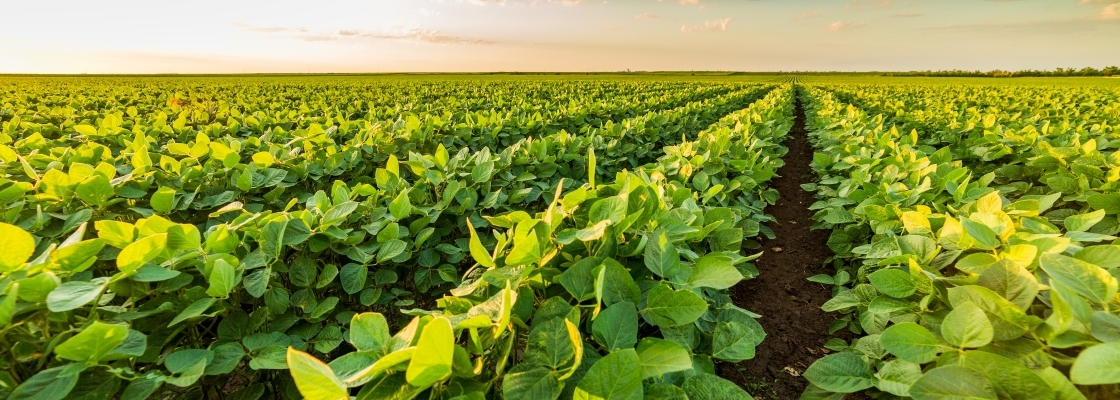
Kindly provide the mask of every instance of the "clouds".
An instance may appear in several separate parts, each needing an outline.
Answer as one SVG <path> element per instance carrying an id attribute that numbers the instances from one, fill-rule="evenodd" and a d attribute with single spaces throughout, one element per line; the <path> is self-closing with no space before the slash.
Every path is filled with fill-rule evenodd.
<path id="1" fill-rule="evenodd" d="M 1102 9 L 1099 15 L 1100 18 L 1106 20 L 1115 20 L 1120 19 L 1120 3 L 1118 3 L 1109 5 Z"/>
<path id="2" fill-rule="evenodd" d="M 820 16 L 820 11 L 818 10 L 815 10 L 801 14 L 794 19 L 798 20 L 804 20 L 814 18 Z"/>
<path id="3" fill-rule="evenodd" d="M 282 38 L 296 39 L 307 42 L 314 42 L 376 40 L 389 40 L 410 41 L 434 44 L 457 44 L 484 45 L 497 44 L 494 41 L 453 36 L 444 34 L 439 29 L 426 29 L 420 26 L 406 27 L 396 26 L 380 32 L 375 32 L 356 29 L 343 29 L 332 32 L 314 32 L 302 27 L 295 28 L 285 27 L 258 27 L 242 23 L 232 23 L 233 26 L 246 31 L 266 34 Z"/>
<path id="4" fill-rule="evenodd" d="M 838 21 L 825 25 L 825 29 L 832 32 L 836 32 L 855 29 L 860 28 L 866 26 L 866 21 L 861 21 L 856 23 L 849 21 Z"/>
<path id="5" fill-rule="evenodd" d="M 658 19 L 661 17 L 658 15 L 647 12 L 642 12 L 644 13 L 639 14 L 634 17 L 634 19 L 641 20 L 653 20 Z"/>
<path id="6" fill-rule="evenodd" d="M 911 13 L 902 13 L 892 14 L 891 17 L 894 18 L 911 18 L 920 17 L 924 15 L 924 12 L 913 12 Z"/>
<path id="7" fill-rule="evenodd" d="M 689 25 L 682 25 L 681 32 L 686 33 L 690 33 L 696 31 L 726 31 L 728 23 L 733 19 L 731 18 L 723 18 L 704 22 L 704 25 L 687 26 Z"/>

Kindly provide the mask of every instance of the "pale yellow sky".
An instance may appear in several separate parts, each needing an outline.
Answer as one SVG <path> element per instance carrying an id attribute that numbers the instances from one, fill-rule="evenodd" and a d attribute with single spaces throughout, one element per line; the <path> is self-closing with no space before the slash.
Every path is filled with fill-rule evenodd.
<path id="1" fill-rule="evenodd" d="M 749 71 L 806 70 L 1018 69 L 1120 65 L 1120 0 L 794 0 L 383 0 L 367 2 L 353 0 L 287 1 L 41 1 L 4 3 L 0 37 L 0 73 L 170 73 L 470 71 L 744 70 Z"/>

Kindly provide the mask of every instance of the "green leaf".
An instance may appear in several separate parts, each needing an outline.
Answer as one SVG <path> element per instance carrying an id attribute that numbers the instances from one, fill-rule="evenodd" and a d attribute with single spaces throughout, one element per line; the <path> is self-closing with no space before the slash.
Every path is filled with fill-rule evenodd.
<path id="1" fill-rule="evenodd" d="M 377 256 L 377 263 L 384 263 L 396 257 L 402 253 L 407 249 L 408 245 L 406 242 L 398 239 L 393 239 L 383 244 L 379 250 Z"/>
<path id="2" fill-rule="evenodd" d="M 502 390 L 504 398 L 511 399 L 555 399 L 559 397 L 563 387 L 553 372 L 547 368 L 536 366 L 537 367 L 515 369 L 503 377 Z"/>
<path id="3" fill-rule="evenodd" d="M 124 222 L 108 220 L 100 220 L 95 222 L 95 229 L 97 230 L 99 238 L 103 239 L 111 245 L 118 248 L 124 248 L 131 244 L 135 239 L 136 233 L 136 229 L 134 225 Z"/>
<path id="4" fill-rule="evenodd" d="M 115 194 L 114 190 L 109 180 L 104 176 L 97 174 L 88 178 L 78 185 L 75 191 L 79 198 L 89 204 L 101 206 L 111 199 Z"/>
<path id="5" fill-rule="evenodd" d="M 360 264 L 349 263 L 342 267 L 339 277 L 343 288 L 346 293 L 352 295 L 362 291 L 365 288 L 369 273 L 368 267 Z"/>
<path id="6" fill-rule="evenodd" d="M 595 340 L 609 351 L 632 347 L 637 343 L 638 325 L 638 315 L 634 304 L 629 302 L 620 302 L 612 305 L 603 310 L 594 320 L 592 327 L 592 335 Z"/>
<path id="7" fill-rule="evenodd" d="M 206 297 L 195 301 L 189 305 L 172 320 L 168 325 L 169 327 L 177 324 L 185 320 L 199 316 L 211 306 L 215 303 L 215 299 L 211 297 Z"/>
<path id="8" fill-rule="evenodd" d="M 89 282 L 77 281 L 66 282 L 57 287 L 48 295 L 47 300 L 48 309 L 53 312 L 62 312 L 76 309 L 85 305 L 94 300 L 106 287 L 108 283 L 108 278 L 98 278 Z"/>
<path id="9" fill-rule="evenodd" d="M 809 382 L 828 391 L 840 393 L 852 393 L 869 388 L 873 386 L 873 374 L 869 365 L 860 357 L 854 353 L 845 351 L 826 356 L 816 361 L 802 374 Z"/>
<path id="10" fill-rule="evenodd" d="M 481 265 L 488 268 L 494 268 L 496 265 L 489 251 L 486 250 L 468 217 L 467 221 L 467 225 L 470 233 L 469 248 L 472 258 Z"/>
<path id="11" fill-rule="evenodd" d="M 984 224 L 967 218 L 962 218 L 961 222 L 967 233 L 973 240 L 975 247 L 982 250 L 991 250 L 999 247 L 1000 243 L 999 237 L 991 228 Z"/>
<path id="12" fill-rule="evenodd" d="M 597 200 L 592 204 L 588 214 L 589 222 L 593 224 L 609 220 L 611 224 L 617 224 L 626 216 L 627 206 L 627 202 L 626 198 L 615 196 Z"/>
<path id="13" fill-rule="evenodd" d="M 389 208 L 391 215 L 397 220 L 401 220 L 409 216 L 412 211 L 412 206 L 408 197 L 408 190 L 403 191 L 390 203 Z"/>
<path id="14" fill-rule="evenodd" d="M 1073 383 L 1080 385 L 1095 385 L 1120 383 L 1120 343 L 1113 342 L 1094 345 L 1083 350 L 1077 357 L 1070 371 L 1070 377 Z"/>
<path id="15" fill-rule="evenodd" d="M 1106 270 L 1095 265 L 1073 258 L 1058 254 L 1046 253 L 1041 256 L 1040 265 L 1054 280 L 1086 298 L 1098 304 L 1106 304 L 1116 295 L 1118 288 L 1117 278 L 1113 276 Z"/>
<path id="16" fill-rule="evenodd" d="M 998 355 L 981 351 L 969 351 L 960 357 L 960 365 L 983 374 L 992 384 L 998 398 L 1003 399 L 1026 399 L 1030 398 L 1049 399 L 1054 398 L 1053 391 L 1046 381 L 1030 369 L 1017 362 Z"/>
<path id="17" fill-rule="evenodd" d="M 447 377 L 451 374 L 455 339 L 450 321 L 442 317 L 436 317 L 423 328 L 416 346 L 416 351 L 411 359 L 406 372 L 406 378 L 409 384 L 421 388 L 426 388 Z"/>
<path id="18" fill-rule="evenodd" d="M 168 233 L 160 233 L 143 238 L 132 243 L 123 248 L 117 258 L 116 262 L 118 269 L 127 275 L 131 274 L 148 262 L 154 259 L 167 248 Z"/>
<path id="19" fill-rule="evenodd" d="M 596 158 L 594 152 L 594 148 L 588 145 L 588 185 L 593 189 L 595 188 L 596 168 Z"/>
<path id="20" fill-rule="evenodd" d="M 73 272 L 79 272 L 89 267 L 94 260 L 104 247 L 105 243 L 103 239 L 97 239 L 85 240 L 60 247 L 50 254 L 49 269 L 60 269 Z"/>
<path id="21" fill-rule="evenodd" d="M 201 248 L 201 234 L 196 226 L 189 224 L 177 224 L 168 228 L 167 233 L 167 245 L 170 249 L 177 250 L 191 250 Z"/>
<path id="22" fill-rule="evenodd" d="M 612 352 L 593 364 L 577 385 L 573 396 L 573 400 L 638 400 L 643 398 L 643 371 L 639 357 L 634 349 L 625 349 Z"/>
<path id="23" fill-rule="evenodd" d="M 382 314 L 370 312 L 353 315 L 350 324 L 350 342 L 354 347 L 360 351 L 375 351 L 379 352 L 386 349 L 391 337 L 386 320 Z"/>
<path id="24" fill-rule="evenodd" d="M 1088 213 L 1075 215 L 1064 218 L 1064 224 L 1067 230 L 1071 232 L 1086 232 L 1103 219 L 1106 214 L 1106 210 L 1098 210 Z"/>
<path id="25" fill-rule="evenodd" d="M 540 244 L 535 234 L 531 233 L 523 237 L 515 243 L 513 248 L 506 257 L 505 262 L 507 266 L 514 266 L 531 264 L 537 261 L 542 257 Z"/>
<path id="26" fill-rule="evenodd" d="M 903 397 L 907 397 L 911 386 L 923 375 L 919 364 L 914 363 L 900 359 L 896 359 L 885 362 L 876 374 L 877 379 L 876 386 L 879 390 Z"/>
<path id="27" fill-rule="evenodd" d="M 669 239 L 667 234 L 663 231 L 658 231 L 648 238 L 645 246 L 644 259 L 644 263 L 649 270 L 659 276 L 667 278 L 672 278 L 681 273 L 680 262 L 680 257 L 676 247 Z"/>
<path id="28" fill-rule="evenodd" d="M 175 189 L 168 187 L 161 187 L 150 197 L 150 204 L 153 210 L 162 213 L 170 212 L 173 206 L 174 198 L 176 193 Z"/>
<path id="29" fill-rule="evenodd" d="M 924 327 L 911 322 L 903 322 L 891 326 L 881 333 L 879 340 L 884 349 L 899 358 L 913 363 L 922 364 L 932 361 L 937 355 L 937 341 L 934 335 Z"/>
<path id="30" fill-rule="evenodd" d="M 90 363 L 95 363 L 123 342 L 129 333 L 129 329 L 124 325 L 107 324 L 95 320 L 92 324 L 73 337 L 58 345 L 54 350 L 55 354 L 64 359 Z"/>
<path id="31" fill-rule="evenodd" d="M 1026 311 L 1034 301 L 1039 291 L 1039 286 L 1033 274 L 1021 266 L 1011 260 L 1003 259 L 986 268 L 979 278 L 978 284 L 987 288 L 1014 304 L 1021 310 Z"/>
<path id="32" fill-rule="evenodd" d="M 206 293 L 212 297 L 221 298 L 227 298 L 235 283 L 236 275 L 235 268 L 223 259 L 217 259 L 208 277 L 209 287 Z"/>
<path id="33" fill-rule="evenodd" d="M 290 372 L 300 393 L 306 398 L 310 399 L 333 400 L 346 400 L 350 398 L 348 390 L 339 380 L 328 366 L 314 357 L 289 347 L 287 351 L 287 361 Z"/>
<path id="34" fill-rule="evenodd" d="M 950 365 L 931 370 L 926 373 L 912 385 L 909 391 L 909 395 L 916 400 L 944 400 L 949 399 L 970 400 L 996 400 L 997 396 L 991 382 L 971 369 L 955 365 Z"/>
<path id="35" fill-rule="evenodd" d="M 93 126 L 86 124 L 80 124 L 74 126 L 75 131 L 83 135 L 88 136 L 96 136 L 98 133 L 97 129 Z"/>
<path id="36" fill-rule="evenodd" d="M 744 277 L 740 271 L 722 256 L 709 254 L 696 260 L 694 264 L 693 269 L 687 281 L 687 284 L 694 287 L 706 287 L 721 290 L 727 289 L 742 281 Z"/>
<path id="37" fill-rule="evenodd" d="M 654 325 L 665 327 L 678 326 L 692 323 L 701 317 L 708 310 L 708 303 L 698 295 L 690 291 L 676 291 L 666 284 L 661 284 L 650 290 L 647 300 L 649 317 Z"/>
<path id="38" fill-rule="evenodd" d="M 700 373 L 687 378 L 682 387 L 687 395 L 688 400 L 749 400 L 753 397 L 737 385 L 730 381 L 710 373 Z"/>
<path id="39" fill-rule="evenodd" d="M 4 223 L 0 223 L 0 237 L 4 238 L 0 243 L 0 272 L 11 272 L 20 268 L 33 254 L 35 247 L 35 242 L 33 236 L 17 226 Z"/>
<path id="40" fill-rule="evenodd" d="M 357 209 L 359 203 L 352 201 L 348 201 L 331 207 L 325 214 L 321 221 L 321 225 L 324 227 L 328 227 L 345 221 L 350 214 Z M 398 217 L 397 219 L 407 216 L 411 209 L 408 210 L 402 217 Z M 408 203 L 407 194 L 404 199 L 405 203 Z M 397 215 L 394 211 L 393 215 L 396 217 Z"/>
<path id="41" fill-rule="evenodd" d="M 973 303 L 967 302 L 957 306 L 946 315 L 941 325 L 941 335 L 952 345 L 963 348 L 976 348 L 984 346 L 993 341 L 994 329 L 983 310 Z"/>
<path id="42" fill-rule="evenodd" d="M 750 359 L 755 356 L 755 349 L 759 344 L 756 334 L 747 326 L 741 323 L 734 321 L 717 323 L 713 335 L 711 356 L 726 361 L 740 361 Z"/>
<path id="43" fill-rule="evenodd" d="M 916 286 L 912 279 L 910 274 L 898 269 L 882 269 L 869 274 L 868 278 L 871 284 L 882 293 L 892 297 L 901 299 L 906 298 L 914 294 L 916 290 Z"/>
<path id="44" fill-rule="evenodd" d="M 65 365 L 58 367 L 42 370 L 22 383 L 11 392 L 7 398 L 11 400 L 61 400 L 66 398 L 78 382 L 79 373 L 63 374 L 71 365 Z"/>
<path id="45" fill-rule="evenodd" d="M 689 370 L 693 368 L 691 356 L 688 350 L 671 341 L 651 337 L 643 338 L 637 346 L 637 353 L 641 362 L 643 379 L 655 378 L 673 372 Z"/>
<path id="46" fill-rule="evenodd" d="M 1073 257 L 1105 269 L 1112 269 L 1120 267 L 1120 245 L 1098 245 L 1084 248 L 1076 253 Z"/>

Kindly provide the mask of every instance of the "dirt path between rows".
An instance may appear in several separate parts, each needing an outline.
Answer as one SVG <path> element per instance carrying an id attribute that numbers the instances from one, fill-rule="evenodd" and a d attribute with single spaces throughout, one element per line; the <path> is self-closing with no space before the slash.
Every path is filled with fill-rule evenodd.
<path id="1" fill-rule="evenodd" d="M 789 148 L 784 166 L 777 171 L 779 176 L 768 183 L 781 194 L 778 203 L 765 209 L 778 220 L 769 225 L 777 238 L 761 241 L 764 254 L 756 263 L 759 273 L 757 278 L 745 281 L 732 288 L 732 297 L 736 305 L 762 315 L 759 320 L 768 336 L 758 347 L 754 358 L 740 363 L 721 364 L 718 371 L 720 375 L 740 385 L 758 399 L 797 399 L 808 383 L 800 374 L 817 359 L 826 354 L 823 345 L 831 336 L 827 331 L 834 316 L 821 310 L 820 306 L 831 297 L 830 287 L 807 281 L 810 276 L 835 272 L 821 265 L 834 253 L 827 247 L 828 231 L 810 229 L 812 212 L 808 208 L 815 200 L 812 193 L 804 191 L 800 185 L 814 181 L 815 175 L 810 166 L 814 150 L 807 139 L 804 110 L 799 97 L 796 104 L 796 119 L 789 136 L 783 144 Z"/>

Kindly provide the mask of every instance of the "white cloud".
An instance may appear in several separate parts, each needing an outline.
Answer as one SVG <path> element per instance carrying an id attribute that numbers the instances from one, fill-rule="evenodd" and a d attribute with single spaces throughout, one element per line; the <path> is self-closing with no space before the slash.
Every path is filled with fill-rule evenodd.
<path id="1" fill-rule="evenodd" d="M 851 29 L 858 28 L 865 26 L 867 24 L 863 21 L 856 23 L 849 21 L 838 21 L 826 25 L 825 29 L 833 32 Z"/>
<path id="2" fill-rule="evenodd" d="M 873 8 L 885 8 L 890 7 L 895 0 L 850 0 L 844 7 L 852 8 L 858 10 L 865 10 Z"/>
<path id="3" fill-rule="evenodd" d="M 1117 0 L 1080 0 L 1078 4 L 1107 4 L 1116 3 L 1119 1 Z"/>
<path id="4" fill-rule="evenodd" d="M 700 0 L 679 0 L 679 4 L 684 5 L 694 5 L 698 4 Z"/>
<path id="5" fill-rule="evenodd" d="M 1099 15 L 1102 19 L 1109 20 L 1120 19 L 1120 3 L 1116 3 L 1104 7 Z"/>
<path id="6" fill-rule="evenodd" d="M 812 10 L 814 11 L 807 12 L 800 15 L 795 18 L 798 20 L 802 20 L 814 18 L 820 16 L 820 11 L 818 10 Z"/>
<path id="7" fill-rule="evenodd" d="M 689 33 L 695 31 L 726 31 L 727 25 L 733 18 L 723 18 L 704 22 L 703 25 L 690 26 L 686 25 L 682 25 L 681 30 L 684 33 Z"/>
<path id="8" fill-rule="evenodd" d="M 645 20 L 651 20 L 660 18 L 660 16 L 652 13 L 645 12 L 635 16 L 634 19 Z"/>
<path id="9" fill-rule="evenodd" d="M 914 12 L 912 13 L 904 13 L 892 14 L 891 17 L 898 18 L 908 18 L 919 17 L 924 15 L 924 12 Z"/>

